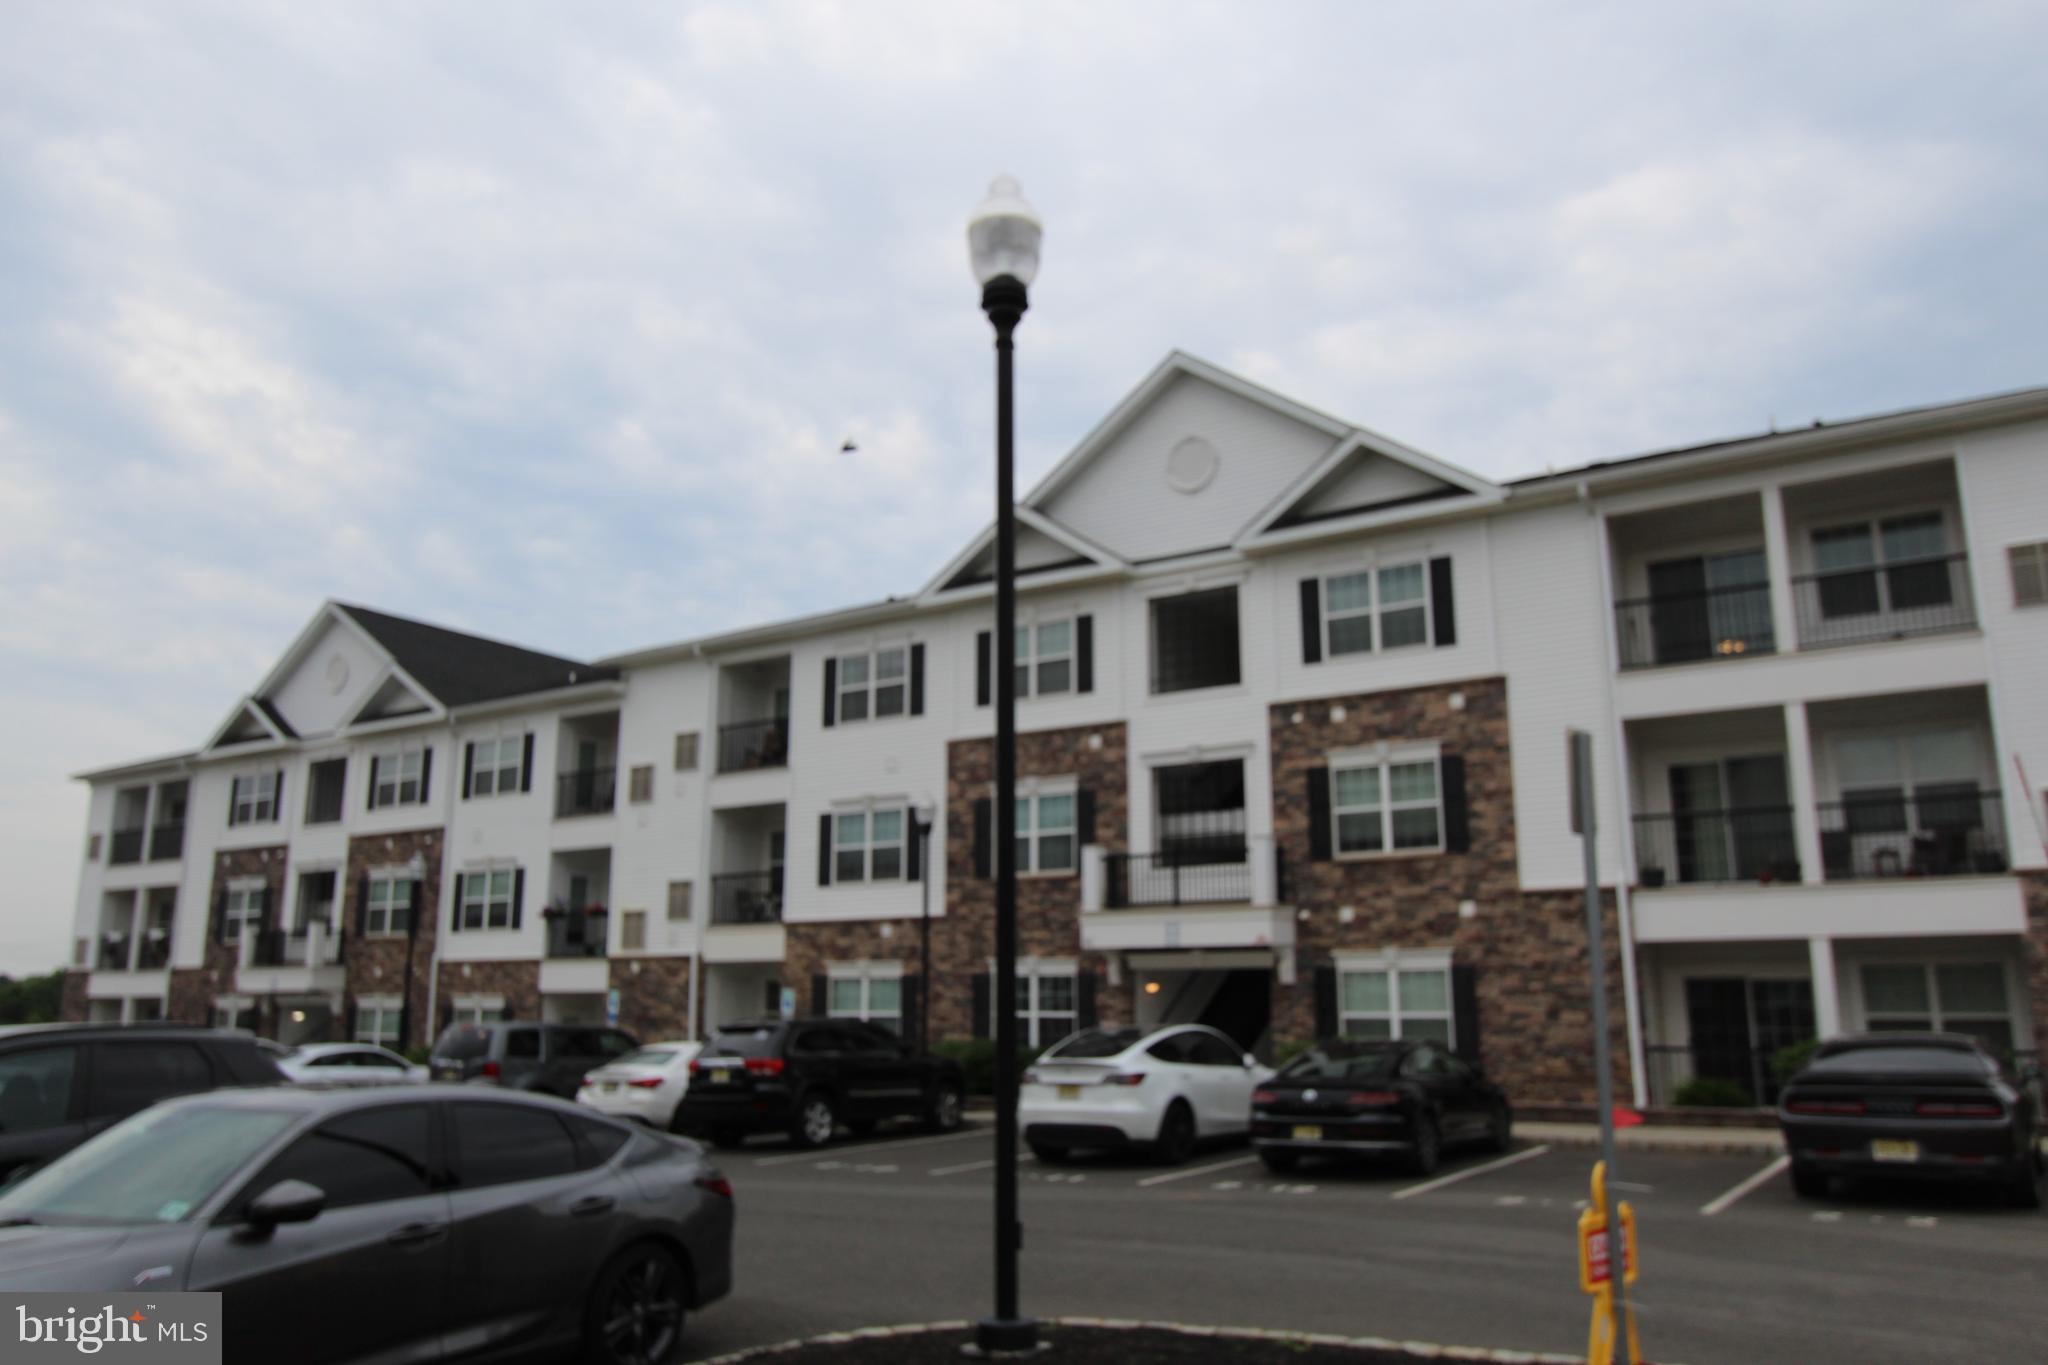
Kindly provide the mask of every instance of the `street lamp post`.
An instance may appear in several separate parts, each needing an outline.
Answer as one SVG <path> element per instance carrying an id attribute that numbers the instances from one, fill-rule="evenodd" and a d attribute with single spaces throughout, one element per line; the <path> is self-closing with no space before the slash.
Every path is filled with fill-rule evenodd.
<path id="1" fill-rule="evenodd" d="M 982 290 L 982 307 L 994 327 L 997 366 L 996 537 L 994 653 L 995 782 L 990 835 L 994 854 L 996 955 L 995 998 L 996 1175 L 994 1232 L 996 1268 L 995 1314 L 978 1322 L 974 1347 L 983 1355 L 1035 1352 L 1039 1346 L 1037 1322 L 1021 1316 L 1018 1306 L 1018 1256 L 1023 1240 L 1018 1214 L 1016 965 L 1015 770 L 1015 548 L 1013 480 L 1013 332 L 1027 308 L 1027 289 L 1038 269 L 1042 226 L 1013 177 L 998 177 L 968 225 L 971 265 Z"/>
<path id="2" fill-rule="evenodd" d="M 922 1049 L 929 1052 L 931 1045 L 929 1030 L 929 1003 L 932 987 L 930 936 L 931 932 L 930 909 L 931 865 L 928 851 L 934 814 L 933 805 L 928 801 L 920 801 L 913 809 L 912 816 L 917 838 L 918 873 L 921 886 L 920 949 L 920 970 L 918 998 L 917 1044 Z"/>

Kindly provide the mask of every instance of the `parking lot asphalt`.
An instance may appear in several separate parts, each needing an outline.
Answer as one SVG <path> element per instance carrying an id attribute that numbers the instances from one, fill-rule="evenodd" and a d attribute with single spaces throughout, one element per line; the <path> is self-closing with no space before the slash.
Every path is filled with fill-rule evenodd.
<path id="1" fill-rule="evenodd" d="M 1021 1154 L 1022 1306 L 1036 1316 L 1083 1315 L 1366 1335 L 1457 1345 L 1582 1352 L 1589 1308 L 1576 1283 L 1575 1220 L 1586 1199 L 1591 1153 L 1559 1144 L 1521 1142 L 1507 1155 L 1452 1156 L 1430 1181 L 1384 1166 L 1305 1165 L 1286 1177 L 1270 1175 L 1245 1146 L 1206 1150 L 1177 1168 L 1133 1156 L 1084 1157 L 1053 1167 Z M 1704 1365 L 1764 1362 L 2041 1362 L 2048 1349 L 2048 1218 L 1960 1190 L 1865 1186 L 1821 1202 L 1797 1200 L 1772 1155 L 1655 1152 L 1622 1157 L 1616 1193 L 1634 1203 L 1642 1242 L 1642 1278 L 1633 1291 L 1648 1357 Z M 806 1153 L 766 1138 L 721 1156 L 739 1202 L 736 1294 L 691 1321 L 691 1358 L 848 1327 L 981 1317 L 991 1308 L 993 1133 L 979 1126 L 943 1137 L 887 1133 Z"/>

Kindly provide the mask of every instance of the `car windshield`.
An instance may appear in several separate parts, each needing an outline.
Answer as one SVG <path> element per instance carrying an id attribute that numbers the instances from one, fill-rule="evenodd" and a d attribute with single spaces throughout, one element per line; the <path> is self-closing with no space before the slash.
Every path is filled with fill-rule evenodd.
<path id="1" fill-rule="evenodd" d="M 763 1058 L 775 1056 L 780 1025 L 766 1025 L 755 1027 L 718 1029 L 705 1050 L 707 1054 L 718 1056 Z"/>
<path id="2" fill-rule="evenodd" d="M 462 1061 L 486 1055 L 490 1049 L 490 1031 L 482 1027 L 473 1025 L 453 1026 L 445 1031 L 435 1045 L 434 1056 L 446 1059 Z"/>
<path id="3" fill-rule="evenodd" d="M 1382 1045 L 1330 1043 L 1301 1054 L 1287 1064 L 1279 1074 L 1278 1079 L 1342 1081 L 1385 1079 L 1395 1075 L 1400 1055 L 1399 1050 Z"/>
<path id="4" fill-rule="evenodd" d="M 1951 1048 L 1915 1046 L 1869 1046 L 1852 1048 L 1816 1058 L 1808 1068 L 1809 1074 L 1824 1076 L 1833 1074 L 1887 1072 L 1911 1073 L 1950 1072 L 1963 1076 L 1983 1076 L 1986 1070 L 1984 1059 L 1972 1051 Z"/>
<path id="5" fill-rule="evenodd" d="M 677 1054 L 675 1048 L 645 1047 L 628 1053 L 616 1059 L 615 1065 L 634 1065 L 665 1066 L 673 1062 Z"/>
<path id="6" fill-rule="evenodd" d="M 32 1218 L 39 1222 L 126 1223 L 174 1223 L 186 1217 L 298 1116 L 289 1111 L 219 1106 L 182 1106 L 147 1110 L 115 1126 L 0 1195 L 0 1223 L 11 1218 Z"/>
<path id="7" fill-rule="evenodd" d="M 1103 1058 L 1117 1055 L 1127 1050 L 1145 1035 L 1137 1028 L 1112 1030 L 1088 1029 L 1074 1035 L 1063 1041 L 1047 1053 L 1047 1057 L 1072 1058 Z"/>

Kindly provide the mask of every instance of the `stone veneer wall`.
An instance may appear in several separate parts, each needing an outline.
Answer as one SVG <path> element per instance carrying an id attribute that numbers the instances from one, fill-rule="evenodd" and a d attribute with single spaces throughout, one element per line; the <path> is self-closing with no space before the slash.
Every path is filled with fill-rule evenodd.
<path id="1" fill-rule="evenodd" d="M 1276 704 L 1270 708 L 1275 833 L 1297 917 L 1296 984 L 1274 986 L 1275 1042 L 1310 1038 L 1314 1031 L 1314 973 L 1336 950 L 1449 949 L 1454 963 L 1475 968 L 1481 1063 L 1521 1101 L 1590 1103 L 1595 1093 L 1583 894 L 1568 892 L 1525 893 L 1519 888 L 1505 679 L 1485 678 L 1422 688 Z M 1382 743 L 1435 742 L 1464 761 L 1470 851 L 1313 861 L 1310 856 L 1307 796 L 1310 770 L 1326 767 L 1330 753 Z M 1625 1021 L 1618 956 L 1609 952 L 1608 985 L 1618 1085 L 1626 1082 Z M 1616 943 L 1612 897 L 1606 903 L 1610 946 Z M 1473 918 L 1460 916 L 1460 901 L 1475 902 Z"/>
<path id="2" fill-rule="evenodd" d="M 2027 911 L 2028 931 L 2023 947 L 2023 982 L 2028 992 L 2035 1048 L 2048 1060 L 2048 872 L 2024 872 L 2019 874 Z"/>
<path id="3" fill-rule="evenodd" d="M 610 964 L 610 986 L 620 992 L 619 1027 L 643 1042 L 682 1039 L 689 1033 L 690 958 L 684 957 L 633 957 L 612 957 Z"/>
<path id="4" fill-rule="evenodd" d="M 203 966 L 196 968 L 175 968 L 171 974 L 170 997 L 166 1004 L 166 1018 L 182 1022 L 211 1023 L 215 997 L 235 994 L 239 945 L 216 941 L 214 911 L 231 880 L 260 876 L 268 886 L 273 918 L 281 913 L 285 902 L 288 847 L 276 846 L 216 851 L 208 894 L 197 909 L 204 918 Z M 275 1033 L 275 1004 L 261 997 L 254 1002 L 258 1013 L 258 1032 L 272 1037 Z"/>
<path id="5" fill-rule="evenodd" d="M 488 962 L 442 962 L 439 967 L 436 1013 L 431 1036 L 438 1036 L 453 1007 L 455 996 L 494 995 L 503 997 L 505 1017 L 522 1021 L 541 1020 L 538 959 Z"/>
<path id="6" fill-rule="evenodd" d="M 61 985 L 59 1019 L 65 1022 L 83 1021 L 87 1016 L 88 1010 L 87 987 L 89 974 L 86 970 L 72 969 L 66 971 Z"/>
<path id="7" fill-rule="evenodd" d="M 351 838 L 339 893 L 345 918 L 344 958 L 349 1006 L 360 996 L 397 996 L 404 992 L 408 949 L 412 956 L 409 1029 L 401 1047 L 430 1046 L 438 1031 L 429 1015 L 429 992 L 441 906 L 443 829 L 432 828 Z M 416 855 L 422 864 L 417 930 L 413 936 L 364 937 L 362 899 L 364 879 L 371 871 L 407 866 Z M 349 1026 L 346 1010 L 334 1020 L 337 1037 Z"/>
<path id="8" fill-rule="evenodd" d="M 993 740 L 977 739 L 950 743 L 943 848 L 947 871 L 944 914 L 935 909 L 932 930 L 933 989 L 928 1003 L 934 1039 L 972 1037 L 972 977 L 989 972 L 994 949 L 994 883 L 975 874 L 973 862 L 973 805 L 990 794 L 993 780 Z M 1125 727 L 1120 723 L 1018 734 L 1018 777 L 1072 778 L 1093 794 L 1095 827 L 1080 837 L 1119 852 L 1126 848 L 1127 808 Z M 899 959 L 907 975 L 916 975 L 920 964 L 919 923 L 915 916 L 903 920 L 788 923 L 782 981 L 797 992 L 799 1014 L 811 1011 L 811 980 L 835 961 Z M 1074 875 L 1024 876 L 1018 882 L 1018 955 L 1077 959 L 1080 971 L 1102 975 L 1107 967 L 1102 957 L 1080 953 L 1080 878 Z M 1098 983 L 1098 1018 L 1117 1023 L 1129 1015 L 1120 996 Z M 1007 829 L 1007 821 L 996 819 L 992 829 Z"/>

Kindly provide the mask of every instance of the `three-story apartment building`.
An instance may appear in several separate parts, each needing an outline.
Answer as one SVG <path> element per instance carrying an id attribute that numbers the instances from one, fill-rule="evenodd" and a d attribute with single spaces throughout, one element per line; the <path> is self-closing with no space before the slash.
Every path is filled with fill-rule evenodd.
<path id="1" fill-rule="evenodd" d="M 990 1030 L 991 840 L 1016 840 L 1025 1035 L 1040 1044 L 1088 1022 L 1206 1020 L 1257 1049 L 1335 1033 L 1445 1038 L 1531 1101 L 1581 1101 L 1590 1090 L 1590 1017 L 1580 841 L 1566 829 L 1565 730 L 1592 730 L 1600 758 L 1598 850 L 1626 1002 L 1616 1032 L 1638 1098 L 1663 1103 L 1701 1076 L 1768 1098 L 1773 1049 L 1842 1028 L 1948 1026 L 2024 1052 L 2048 1023 L 2048 862 L 2039 833 L 2048 723 L 2028 701 L 2029 666 L 2048 662 L 2048 390 L 1493 482 L 1174 354 L 1019 503 L 1018 803 L 991 809 L 991 530 L 903 598 L 580 664 L 332 603 L 205 747 L 172 759 L 95 772 L 69 1009 L 121 1017 L 220 1017 L 290 1037 L 343 1033 L 417 1045 L 447 1020 L 495 1015 L 601 1020 L 664 1036 L 784 1007 L 966 1037 Z"/>

